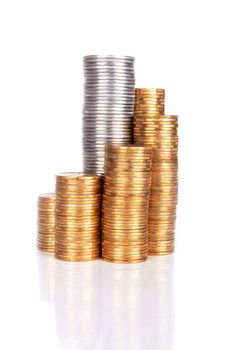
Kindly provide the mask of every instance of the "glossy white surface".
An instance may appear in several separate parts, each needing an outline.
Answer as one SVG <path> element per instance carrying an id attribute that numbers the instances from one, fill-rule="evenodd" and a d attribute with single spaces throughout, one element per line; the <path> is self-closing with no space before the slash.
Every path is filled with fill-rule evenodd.
<path id="1" fill-rule="evenodd" d="M 91 263 L 78 264 L 61 262 L 42 254 L 37 255 L 40 300 L 51 313 L 51 325 L 53 329 L 53 335 L 59 349 L 161 349 L 171 349 L 173 344 L 174 322 L 173 269 L 173 256 L 149 259 L 146 263 L 129 266 L 116 265 L 98 261 Z"/>
<path id="2" fill-rule="evenodd" d="M 229 257 L 218 259 L 208 254 L 208 258 L 200 253 L 177 252 L 173 255 L 161 257 L 150 257 L 145 263 L 134 265 L 115 265 L 100 260 L 89 263 L 69 263 L 57 260 L 50 255 L 32 250 L 25 260 L 18 254 L 18 264 L 14 264 L 10 261 L 1 267 L 6 271 L 1 288 L 1 326 L 4 331 L 1 335 L 0 344 L 1 349 L 13 349 L 17 346 L 26 349 L 48 349 L 61 350 L 68 349 L 135 350 L 152 349 L 161 350 L 196 349 L 199 343 L 199 348 L 223 349 L 231 349 L 233 344 L 231 334 L 233 313 L 231 267 Z"/>

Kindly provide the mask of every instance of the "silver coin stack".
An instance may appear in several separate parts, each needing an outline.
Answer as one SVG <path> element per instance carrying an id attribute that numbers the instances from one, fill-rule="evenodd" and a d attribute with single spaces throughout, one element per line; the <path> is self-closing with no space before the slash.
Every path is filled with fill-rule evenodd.
<path id="1" fill-rule="evenodd" d="M 83 166 L 84 172 L 102 174 L 104 162 L 104 152 L 105 144 L 109 143 L 114 144 L 127 144 L 132 143 L 132 126 L 134 107 L 134 91 L 135 87 L 134 58 L 129 56 L 116 56 L 108 55 L 104 56 L 94 55 L 84 57 L 83 61 L 84 67 L 84 76 L 85 80 L 84 85 L 83 127 Z"/>

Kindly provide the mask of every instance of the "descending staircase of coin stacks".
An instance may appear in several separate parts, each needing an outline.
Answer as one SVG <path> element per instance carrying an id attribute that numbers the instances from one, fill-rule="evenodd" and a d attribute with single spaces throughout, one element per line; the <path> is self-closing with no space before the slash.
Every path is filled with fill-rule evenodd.
<path id="1" fill-rule="evenodd" d="M 112 263 L 135 263 L 145 261 L 149 255 L 166 255 L 174 252 L 176 214 L 178 190 L 178 115 L 165 115 L 165 89 L 147 88 L 135 88 L 134 58 L 127 56 L 104 56 L 93 55 L 84 57 L 84 96 L 82 137 L 83 143 L 83 173 L 66 172 L 56 175 L 56 193 L 43 194 L 38 197 L 38 223 L 37 246 L 39 250 L 53 254 L 58 259 L 69 261 L 88 261 L 100 258 Z"/>

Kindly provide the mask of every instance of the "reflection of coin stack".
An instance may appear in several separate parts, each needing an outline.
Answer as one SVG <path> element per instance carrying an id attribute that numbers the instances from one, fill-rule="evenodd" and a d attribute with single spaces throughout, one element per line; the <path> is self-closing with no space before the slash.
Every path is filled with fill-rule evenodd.
<path id="1" fill-rule="evenodd" d="M 67 262 L 56 260 L 55 269 L 55 313 L 56 331 L 60 346 L 59 349 L 97 349 L 100 338 L 100 316 L 101 312 L 100 297 L 100 261 L 94 261 L 76 264 L 71 262 Z"/>
<path id="2" fill-rule="evenodd" d="M 163 256 L 153 257 L 153 260 L 148 261 L 147 269 L 144 274 L 144 279 L 143 284 L 144 288 L 147 292 L 143 302 L 144 310 L 142 322 L 145 331 L 144 338 L 147 339 L 147 346 L 145 347 L 147 350 L 162 349 L 171 350 L 173 349 L 174 335 L 174 271 L 174 262 L 173 255 Z M 149 306 L 145 308 L 145 304 Z"/>
<path id="3" fill-rule="evenodd" d="M 148 212 L 149 202 L 150 180 L 151 150 L 145 147 L 131 145 L 127 146 L 111 145 L 106 145 L 105 162 L 104 166 L 105 178 L 104 185 L 103 206 L 102 229 L 103 233 L 102 250 L 102 254 L 104 259 L 112 262 L 131 263 L 143 261 L 147 258 L 148 246 Z"/>
<path id="4" fill-rule="evenodd" d="M 95 175 L 87 175 L 80 173 L 63 173 L 56 176 L 56 236 L 55 255 L 57 259 L 72 261 L 85 261 L 97 259 L 100 254 L 100 216 L 101 212 L 102 182 L 102 177 Z"/>
<path id="5" fill-rule="evenodd" d="M 56 260 L 55 260 L 53 255 L 44 253 L 45 252 L 38 251 L 37 254 L 38 277 L 38 282 L 40 297 L 42 301 L 49 303 L 53 303 L 54 301 L 55 278 L 55 264 Z"/>
<path id="6" fill-rule="evenodd" d="M 174 235 L 176 215 L 177 196 L 178 184 L 178 160 L 177 156 L 178 146 L 178 136 L 177 132 L 178 126 L 178 116 L 164 116 L 164 89 L 136 89 L 135 102 L 134 131 L 134 144 L 150 146 L 153 151 L 152 161 L 151 184 L 150 204 L 149 215 L 149 254 L 154 255 L 160 255 L 172 253 L 174 250 Z"/>
<path id="7" fill-rule="evenodd" d="M 103 173 L 104 157 L 104 148 L 106 143 L 115 144 L 127 144 L 132 142 L 132 124 L 134 105 L 134 89 L 135 85 L 134 64 L 134 58 L 128 56 L 94 55 L 84 56 L 84 75 L 85 79 L 84 90 L 83 123 L 83 157 L 84 171 L 90 173 Z"/>
<path id="8" fill-rule="evenodd" d="M 146 303 L 148 303 L 148 307 L 146 309 L 150 309 L 150 303 L 154 301 L 153 299 L 148 299 L 147 297 L 149 284 L 145 286 L 145 275 L 147 276 L 146 270 L 148 265 L 143 263 L 144 264 L 123 265 L 103 264 L 102 285 L 102 305 L 101 309 L 103 329 L 103 349 L 109 349 L 114 350 L 119 349 L 148 349 L 147 344 L 148 346 L 147 340 L 144 335 L 146 331 L 144 322 L 145 308 Z M 154 325 L 153 319 L 150 319 L 150 324 Z"/>
<path id="9" fill-rule="evenodd" d="M 47 193 L 45 194 L 41 194 L 38 199 L 38 226 L 37 245 L 38 249 L 43 250 L 41 251 L 49 252 L 53 253 L 55 248 L 55 193 Z"/>

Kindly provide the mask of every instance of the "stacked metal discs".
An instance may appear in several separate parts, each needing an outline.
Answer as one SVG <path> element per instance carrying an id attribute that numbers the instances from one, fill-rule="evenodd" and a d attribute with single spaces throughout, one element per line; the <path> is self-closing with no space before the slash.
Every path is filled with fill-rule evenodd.
<path id="1" fill-rule="evenodd" d="M 148 252 L 148 216 L 149 204 L 150 182 L 151 150 L 146 147 L 131 145 L 126 146 L 116 145 L 106 145 L 105 161 L 104 168 L 105 175 L 103 201 L 102 216 L 102 255 L 104 260 L 117 263 L 134 263 L 143 261 L 147 258 Z"/>
<path id="2" fill-rule="evenodd" d="M 87 261 L 97 259 L 100 255 L 100 225 L 102 190 L 102 180 L 101 176 L 95 175 L 87 175 L 80 173 L 61 173 L 56 176 L 56 226 L 55 257 L 62 260 L 71 261 Z"/>
<path id="3" fill-rule="evenodd" d="M 41 194 L 38 199 L 38 219 L 37 226 L 38 224 L 37 245 L 38 249 L 43 250 L 41 251 L 49 252 L 53 253 L 55 249 L 55 202 L 56 198 L 54 193 L 47 193 L 45 194 Z"/>
<path id="4" fill-rule="evenodd" d="M 135 91 L 135 95 L 134 116 L 134 124 L 138 121 L 140 121 L 140 115 L 141 117 L 145 115 L 148 117 L 151 115 L 157 115 L 164 114 L 165 94 L 165 90 L 163 89 L 151 88 L 136 88 Z M 135 133 L 135 129 L 134 132 L 134 137 L 136 136 Z"/>
<path id="5" fill-rule="evenodd" d="M 178 116 L 164 115 L 164 90 L 160 89 L 136 89 L 135 102 L 134 129 L 134 142 L 137 144 L 151 146 L 153 154 L 152 159 L 151 184 L 150 204 L 149 213 L 149 254 L 154 255 L 160 255 L 172 253 L 174 250 L 174 236 L 176 216 L 176 211 L 178 188 Z"/>
<path id="6" fill-rule="evenodd" d="M 135 84 L 134 63 L 134 58 L 127 56 L 102 56 L 93 55 L 89 56 L 85 56 L 83 61 L 84 65 L 84 79 L 85 77 L 84 90 L 83 123 L 83 166 L 84 172 L 102 174 L 104 163 L 104 150 L 105 144 L 127 144 L 132 142 L 132 124 L 134 105 L 134 88 Z"/>

